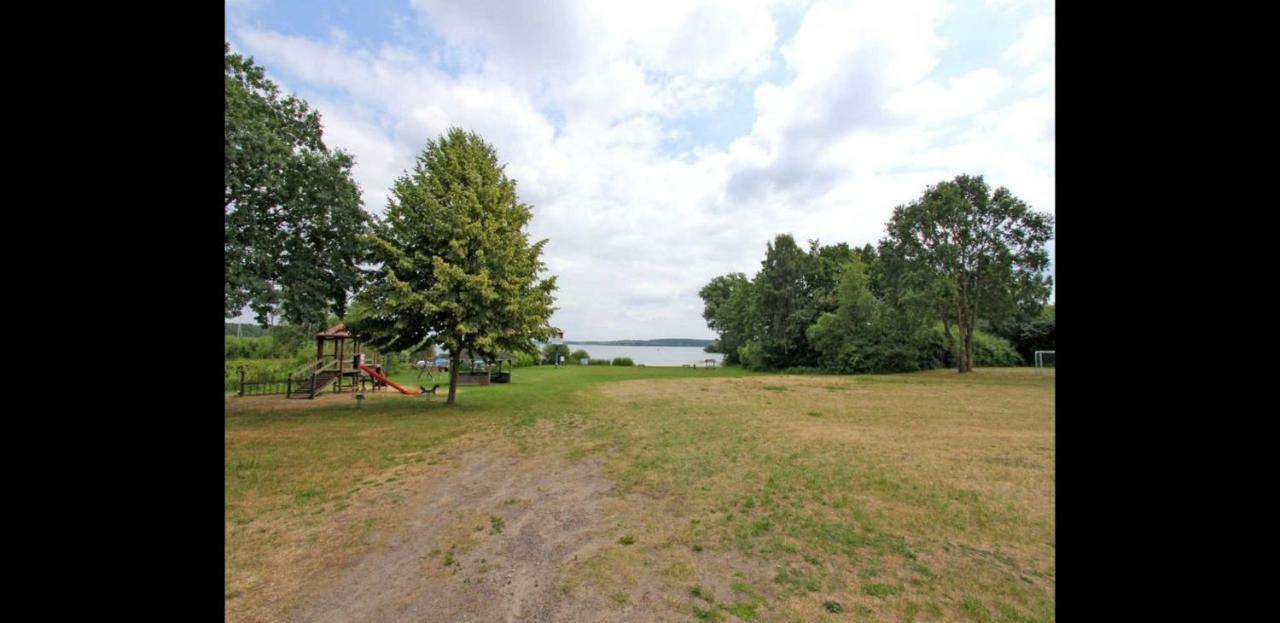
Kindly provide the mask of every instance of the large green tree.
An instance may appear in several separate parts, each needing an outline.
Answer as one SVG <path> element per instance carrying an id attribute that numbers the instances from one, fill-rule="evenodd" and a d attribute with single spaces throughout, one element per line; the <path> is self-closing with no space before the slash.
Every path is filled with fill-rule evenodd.
<path id="1" fill-rule="evenodd" d="M 823 313 L 806 331 L 806 335 L 821 357 L 823 366 L 833 371 L 848 373 L 903 372 L 932 367 L 930 340 L 931 315 L 927 308 L 893 307 L 874 295 L 869 271 L 859 256 L 846 263 L 835 293 L 837 304 L 835 311 Z"/>
<path id="2" fill-rule="evenodd" d="M 293 96 L 281 96 L 278 86 L 265 78 L 264 70 L 249 59 L 233 53 L 225 44 L 224 135 L 225 142 L 224 199 L 225 315 L 234 318 L 247 304 L 264 326 L 272 315 L 300 324 L 320 324 L 328 313 L 344 316 L 348 297 L 357 284 L 360 237 L 368 228 L 368 216 L 361 207 L 360 191 L 352 176 L 353 158 L 340 150 L 329 150 L 323 141 L 320 117 L 306 102 Z"/>
<path id="3" fill-rule="evenodd" d="M 700 290 L 700 295 L 704 302 L 703 316 L 709 327 L 720 335 L 714 344 L 715 351 L 725 354 L 725 363 L 732 364 L 739 363 L 739 348 L 751 338 L 754 325 L 755 304 L 753 296 L 754 291 L 750 280 L 743 273 L 732 273 L 714 278 Z"/>
<path id="4" fill-rule="evenodd" d="M 761 271 L 751 280 L 739 272 L 713 278 L 700 292 L 704 305 L 703 316 L 709 327 L 719 333 L 715 349 L 726 354 L 726 363 L 742 363 L 755 368 L 782 368 L 790 366 L 813 366 L 817 355 L 806 335 L 807 329 L 825 313 L 834 312 L 838 306 L 836 290 L 846 265 L 863 255 L 863 250 L 852 249 L 845 243 L 823 246 L 816 240 L 809 241 L 809 251 L 803 251 L 790 235 L 782 234 L 769 243 Z"/>
<path id="5" fill-rule="evenodd" d="M 843 270 L 833 296 L 836 302 L 835 310 L 822 313 L 819 317 L 806 331 L 806 336 L 829 368 L 850 371 L 868 371 L 861 361 L 878 335 L 877 329 L 880 313 L 880 303 L 871 293 L 865 265 L 859 258 L 852 258 L 843 265 Z"/>
<path id="6" fill-rule="evenodd" d="M 411 171 L 396 180 L 385 216 L 368 237 L 372 263 L 376 264 L 358 298 L 364 310 L 353 326 L 374 344 L 401 350 L 412 350 L 427 342 L 438 343 L 448 349 L 451 359 L 448 404 L 455 402 L 459 353 L 469 350 L 491 357 L 501 351 L 537 353 L 536 340 L 550 339 L 553 329 L 548 322 L 553 310 L 555 277 L 541 278 L 544 265 L 540 257 L 547 240 L 531 242 L 525 229 L 532 216 L 531 208 L 517 199 L 516 181 L 507 177 L 493 147 L 476 134 L 452 127 L 440 139 L 430 140 Z"/>
<path id="7" fill-rule="evenodd" d="M 767 247 L 761 270 L 753 281 L 757 291 L 759 327 L 758 345 L 764 367 L 779 368 L 801 365 L 812 365 L 812 352 L 804 333 L 811 322 L 817 318 L 812 305 L 812 291 L 807 279 L 810 275 L 810 258 L 797 244 L 791 234 L 779 234 Z"/>
<path id="8" fill-rule="evenodd" d="M 981 176 L 962 175 L 927 188 L 920 199 L 894 209 L 880 253 L 901 301 L 934 306 L 950 328 L 954 326 L 958 333 L 957 369 L 962 373 L 971 371 L 974 364 L 974 329 L 980 317 L 994 323 L 1022 309 L 1044 303 L 1053 281 L 1046 271 L 1048 265 L 1047 242 L 1053 238 L 1053 217 L 1033 210 L 1004 187 L 991 190 Z"/>

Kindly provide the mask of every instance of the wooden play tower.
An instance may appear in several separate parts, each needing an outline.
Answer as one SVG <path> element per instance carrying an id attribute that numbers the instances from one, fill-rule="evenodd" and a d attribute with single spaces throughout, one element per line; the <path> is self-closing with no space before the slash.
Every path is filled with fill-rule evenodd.
<path id="1" fill-rule="evenodd" d="M 366 379 L 372 380 L 374 391 L 381 389 L 381 383 L 359 370 L 360 341 L 349 332 L 343 323 L 338 323 L 315 335 L 317 350 L 314 364 L 289 376 L 287 394 L 291 398 L 312 398 L 331 386 L 337 392 L 354 391 L 358 383 L 362 387 Z M 381 372 L 383 366 L 366 362 L 367 365 Z M 349 351 L 346 345 L 347 339 L 353 341 Z"/>

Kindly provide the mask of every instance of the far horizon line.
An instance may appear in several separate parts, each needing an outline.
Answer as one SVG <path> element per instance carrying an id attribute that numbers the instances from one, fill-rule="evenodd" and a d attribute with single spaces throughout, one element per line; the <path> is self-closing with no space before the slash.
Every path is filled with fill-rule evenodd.
<path id="1" fill-rule="evenodd" d="M 577 339 L 563 338 L 566 343 L 593 341 L 624 341 L 628 340 L 639 341 L 666 340 L 676 339 L 687 340 L 715 340 L 715 337 L 698 338 L 680 337 L 659 337 L 655 338 L 603 338 Z"/>
<path id="2" fill-rule="evenodd" d="M 688 337 L 663 337 L 645 338 L 637 337 L 615 338 L 588 338 L 576 339 L 563 338 L 565 343 L 601 342 L 614 341 L 625 341 L 629 340 L 636 341 L 669 340 L 677 339 L 684 340 L 696 340 L 713 341 L 718 338 L 714 336 L 698 338 Z M 253 321 L 236 321 L 240 319 L 228 319 L 224 323 L 232 325 L 263 326 Z"/>

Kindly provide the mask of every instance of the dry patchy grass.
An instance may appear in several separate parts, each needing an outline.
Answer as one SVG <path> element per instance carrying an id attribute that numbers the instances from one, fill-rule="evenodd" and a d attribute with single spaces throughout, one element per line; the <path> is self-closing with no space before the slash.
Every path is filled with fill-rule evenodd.
<path id="1" fill-rule="evenodd" d="M 811 620 L 831 615 L 826 603 L 874 620 L 943 619 L 1052 620 L 1054 575 L 1054 423 L 1053 378 L 1025 370 L 980 370 L 966 377 L 943 371 L 912 375 L 857 377 L 770 376 L 711 380 L 631 381 L 602 385 L 595 392 L 592 416 L 577 424 L 566 420 L 545 446 L 551 449 L 577 438 L 570 455 L 605 457 L 622 490 L 654 499 L 619 515 L 644 545 L 594 572 L 593 577 L 630 580 L 648 568 L 665 568 L 699 546 L 694 572 L 703 586 L 714 583 L 700 574 L 712 568 L 725 580 L 731 569 L 756 576 L 767 570 L 772 580 L 757 589 L 756 613 L 764 620 Z M 688 605 L 709 617 L 732 614 L 722 608 L 709 614 L 695 599 Z M 746 557 L 731 565 L 716 558 L 726 554 Z"/>
<path id="2" fill-rule="evenodd" d="M 808 621 L 851 616 L 859 620 L 1053 620 L 1054 595 L 1054 379 L 1027 369 L 980 370 L 963 376 L 951 371 L 879 376 L 759 376 L 606 370 L 538 371 L 521 371 L 529 385 L 479 392 L 456 410 L 399 399 L 371 400 L 358 416 L 338 402 L 306 410 L 229 407 L 227 430 L 227 619 L 278 621 L 305 598 L 379 559 L 381 548 L 416 529 L 423 544 L 450 541 L 483 577 L 441 587 L 478 595 L 497 569 L 555 584 L 553 596 L 526 587 L 524 600 L 491 612 L 502 617 L 537 607 L 582 620 L 725 620 Z M 527 547 L 543 539 L 535 527 L 548 518 L 562 520 L 574 510 L 537 506 L 538 492 L 515 494 L 528 477 L 504 471 L 505 460 L 492 460 L 492 493 L 444 503 L 453 522 L 424 526 L 422 496 L 443 486 L 476 451 L 558 473 L 557 487 L 572 489 L 573 473 L 593 492 L 610 483 L 577 540 L 558 545 L 573 556 L 549 561 L 551 576 L 544 576 Z M 434 581 L 461 582 L 453 574 Z"/>

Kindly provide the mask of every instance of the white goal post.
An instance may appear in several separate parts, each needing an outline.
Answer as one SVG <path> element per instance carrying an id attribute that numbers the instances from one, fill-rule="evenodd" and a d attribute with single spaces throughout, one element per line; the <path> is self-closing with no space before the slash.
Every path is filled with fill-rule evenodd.
<path id="1" fill-rule="evenodd" d="M 1035 352 L 1035 365 L 1037 372 L 1041 371 L 1046 367 L 1056 367 L 1056 351 L 1052 350 L 1039 350 Z"/>

